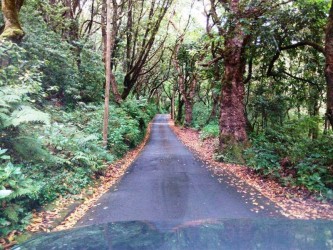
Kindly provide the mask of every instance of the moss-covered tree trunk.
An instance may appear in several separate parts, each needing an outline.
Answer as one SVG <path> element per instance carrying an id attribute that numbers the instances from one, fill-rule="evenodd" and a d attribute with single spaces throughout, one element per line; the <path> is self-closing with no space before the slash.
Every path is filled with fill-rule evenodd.
<path id="1" fill-rule="evenodd" d="M 206 124 L 209 124 L 210 121 L 216 118 L 219 112 L 220 96 L 220 95 L 216 93 L 215 89 L 216 87 L 216 83 L 220 81 L 221 77 L 220 72 L 219 62 L 217 60 L 214 64 L 214 79 L 212 87 L 211 87 L 213 91 L 212 92 L 212 101 L 213 99 L 212 105 L 212 109 L 209 117 L 206 122 Z M 213 54 L 213 58 L 216 58 L 216 56 L 217 55 Z"/>
<path id="2" fill-rule="evenodd" d="M 325 74 L 327 86 L 327 106 L 326 117 L 333 130 L 333 0 L 332 1 L 332 5 L 330 10 L 328 22 L 326 30 L 325 49 L 326 64 L 325 67 Z"/>
<path id="3" fill-rule="evenodd" d="M 246 63 L 245 56 L 245 47 L 249 40 L 250 36 L 244 34 L 240 21 L 234 18 L 234 27 L 228 31 L 225 42 L 224 73 L 222 83 L 222 89 L 221 94 L 222 98 L 220 108 L 220 135 L 219 139 L 220 149 L 223 153 L 226 147 L 238 144 L 246 143 L 247 139 L 246 125 L 245 108 L 244 100 L 245 92 L 243 75 L 244 77 Z M 233 8 L 237 8 L 238 1 L 233 1 Z"/>
<path id="4" fill-rule="evenodd" d="M 176 122 L 177 124 L 181 124 L 182 122 L 183 112 L 184 102 L 182 98 L 182 96 L 179 92 L 178 97 L 178 102 L 177 113 Z"/>
<path id="5" fill-rule="evenodd" d="M 186 127 L 190 127 L 192 123 L 193 115 L 193 101 L 188 99 L 186 99 L 185 106 L 185 119 L 184 126 Z"/>
<path id="6" fill-rule="evenodd" d="M 189 81 L 188 85 L 188 93 L 184 93 L 186 94 L 185 103 L 185 127 L 190 127 L 192 123 L 193 117 L 193 113 L 194 99 L 197 83 L 197 77 L 194 73 Z"/>
<path id="7" fill-rule="evenodd" d="M 3 31 L 0 36 L 0 40 L 3 39 L 8 39 L 17 42 L 21 41 L 24 35 L 24 32 L 20 25 L 19 18 L 18 14 L 23 4 L 24 0 L 2 0 L 2 10 L 5 22 L 5 26 Z"/>

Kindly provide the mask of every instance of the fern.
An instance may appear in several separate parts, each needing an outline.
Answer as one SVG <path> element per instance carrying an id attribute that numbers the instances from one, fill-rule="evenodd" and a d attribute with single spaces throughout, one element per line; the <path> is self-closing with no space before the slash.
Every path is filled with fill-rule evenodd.
<path id="1" fill-rule="evenodd" d="M 5 107 L 9 108 L 10 106 L 7 101 L 3 100 L 5 99 L 0 99 L 0 107 Z M 0 97 L 2 97 L 1 94 Z M 8 109 L 3 109 L 6 110 Z"/>
<path id="2" fill-rule="evenodd" d="M 79 139 L 77 139 L 77 143 L 81 146 L 85 146 L 89 143 L 93 141 L 97 141 L 99 139 L 97 135 L 96 134 L 92 134 L 90 135 L 89 135 L 85 137 L 81 136 L 83 137 L 79 137 Z"/>
<path id="3" fill-rule="evenodd" d="M 28 92 L 28 90 L 24 88 L 6 87 L 0 87 L 0 121 L 3 129 L 12 126 L 16 127 L 23 123 L 27 123 L 36 122 L 45 124 L 49 124 L 50 119 L 49 115 L 45 113 L 35 109 L 32 107 L 24 103 L 25 96 Z"/>
<path id="4" fill-rule="evenodd" d="M 50 119 L 50 115 L 40 111 L 39 111 L 29 106 L 20 106 L 19 108 L 14 111 L 11 115 L 10 119 L 5 123 L 5 127 L 11 126 L 15 126 L 15 127 L 23 123 L 36 122 L 44 123 L 45 124 L 49 125 Z"/>
<path id="5" fill-rule="evenodd" d="M 4 213 L 4 214 L 7 218 L 8 219 L 13 222 L 17 223 L 19 220 L 19 210 L 21 209 L 20 206 L 13 204 L 12 204 L 6 208 L 3 213 Z"/>
<path id="6" fill-rule="evenodd" d="M 28 215 L 26 205 L 28 204 L 27 201 L 36 199 L 38 193 L 40 189 L 40 185 L 35 181 L 29 178 L 22 173 L 20 165 L 14 165 L 10 162 L 6 161 L 8 162 L 0 165 L 0 204 L 4 204 L 0 208 L 0 235 L 8 232 L 10 228 L 7 226 L 22 224 L 27 223 L 22 220 Z M 4 149 L 0 149 L 0 156 L 5 156 L 6 150 Z"/>
<path id="7" fill-rule="evenodd" d="M 14 191 L 10 190 L 2 189 L 4 190 L 0 190 L 0 199 L 2 199 L 10 195 L 10 194 Z"/>
<path id="8" fill-rule="evenodd" d="M 6 115 L 8 114 L 2 113 L 0 111 L 0 125 L 1 123 L 2 127 L 5 127 L 6 122 L 9 121 L 10 117 L 11 116 Z"/>
<path id="9" fill-rule="evenodd" d="M 0 108 L 0 113 L 4 113 L 5 114 L 9 113 L 9 109 L 7 108 Z M 0 105 L 1 107 L 1 103 Z"/>
<path id="10" fill-rule="evenodd" d="M 0 90 L 0 99 L 1 99 L 3 103 L 17 103 L 22 101 L 24 95 L 28 94 L 29 92 L 27 88 L 22 88 L 22 86 L 18 87 L 12 86 L 10 87 L 1 87 Z M 1 101 L 0 104 L 1 106 Z"/>
<path id="11" fill-rule="evenodd" d="M 2 94 L 4 95 L 0 95 L 0 96 L 5 103 L 15 103 L 20 102 L 22 97 L 21 95 L 13 94 Z"/>

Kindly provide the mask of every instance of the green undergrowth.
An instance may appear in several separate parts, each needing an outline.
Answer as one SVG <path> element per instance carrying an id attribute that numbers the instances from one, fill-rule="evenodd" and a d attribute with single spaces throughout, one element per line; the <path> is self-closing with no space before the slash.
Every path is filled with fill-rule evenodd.
<path id="1" fill-rule="evenodd" d="M 244 155 L 248 166 L 249 166 L 261 175 L 279 180 L 281 184 L 285 185 L 300 186 L 318 194 L 318 197 L 333 199 L 333 194 L 332 190 L 333 186 L 333 134 L 320 134 L 318 138 L 312 139 L 308 137 L 308 127 L 304 126 L 306 117 L 305 119 L 294 120 L 287 122 L 282 126 L 272 128 L 256 135 L 252 135 L 252 146 L 245 151 Z"/>
<path id="2" fill-rule="evenodd" d="M 200 139 L 204 140 L 208 138 L 211 138 L 218 137 L 219 133 L 219 128 L 218 121 L 217 117 L 210 117 L 211 113 L 211 108 L 207 108 L 207 106 L 202 102 L 198 102 L 194 104 L 193 111 L 193 124 L 192 124 L 194 128 L 199 130 L 200 132 Z"/>
<path id="3" fill-rule="evenodd" d="M 200 138 L 203 140 L 207 138 L 214 137 L 218 137 L 219 133 L 219 126 L 217 122 L 217 121 L 213 122 L 212 122 L 202 127 L 201 131 L 200 132 Z"/>
<path id="4" fill-rule="evenodd" d="M 245 164 L 245 162 L 243 154 L 244 150 L 246 147 L 247 146 L 240 143 L 229 143 L 231 144 L 227 144 L 224 149 L 223 152 L 216 152 L 214 155 L 214 159 L 220 162 L 232 163 L 237 164 Z"/>
<path id="5" fill-rule="evenodd" d="M 80 41 L 70 44 L 63 40 L 61 36 L 50 29 L 38 14 L 38 10 L 30 5 L 23 9 L 23 19 L 30 24 L 25 29 L 27 34 L 20 45 L 6 41 L 0 42 L 0 238 L 13 230 L 23 230 L 30 221 L 32 210 L 48 204 L 58 198 L 80 193 L 82 189 L 104 174 L 105 169 L 108 164 L 121 157 L 129 150 L 137 146 L 143 140 L 148 123 L 157 112 L 156 106 L 150 104 L 143 98 L 138 100 L 129 98 L 119 106 L 111 102 L 109 123 L 107 148 L 102 147 L 103 96 L 104 68 L 101 53 L 97 53 L 93 45 L 87 42 Z M 81 48 L 79 57 L 74 53 L 76 48 Z"/>
<path id="6" fill-rule="evenodd" d="M 43 112 L 49 119 L 46 125 L 41 125 L 39 121 L 28 120 L 16 127 L 12 125 L 2 130 L 0 160 L 1 165 L 0 172 L 0 197 L 2 204 L 0 211 L 0 232 L 2 236 L 15 229 L 23 230 L 30 219 L 32 210 L 50 202 L 61 196 L 66 196 L 79 193 L 85 187 L 90 184 L 103 173 L 107 165 L 116 159 L 122 156 L 129 150 L 137 146 L 144 137 L 147 125 L 157 111 L 144 100 L 124 102 L 121 107 L 110 105 L 110 115 L 108 149 L 103 148 L 101 135 L 103 112 L 103 105 L 88 105 L 81 103 L 73 110 L 65 110 L 51 106 L 44 106 Z M 8 129 L 18 129 L 17 136 L 4 142 L 5 134 Z M 28 109 L 26 116 L 30 116 Z"/>
<path id="7" fill-rule="evenodd" d="M 260 132 L 250 134 L 250 143 L 246 147 L 239 145 L 227 145 L 223 153 L 215 153 L 215 159 L 219 161 L 231 163 L 245 164 L 257 173 L 265 178 L 275 179 L 285 186 L 295 186 L 304 187 L 310 191 L 317 194 L 320 199 L 333 199 L 333 133 L 324 134 L 320 131 L 317 138 L 309 138 L 309 131 L 316 130 L 321 122 L 321 118 L 304 116 L 300 118 L 287 121 L 282 126 L 273 126 Z M 195 127 L 200 128 L 200 137 L 203 141 L 207 138 L 217 138 L 219 134 L 219 127 L 217 121 L 213 121 L 208 124 L 197 122 Z"/>

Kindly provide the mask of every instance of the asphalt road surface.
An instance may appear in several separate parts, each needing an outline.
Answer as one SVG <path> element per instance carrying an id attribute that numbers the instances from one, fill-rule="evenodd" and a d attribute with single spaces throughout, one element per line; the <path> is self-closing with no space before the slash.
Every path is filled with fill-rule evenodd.
<path id="1" fill-rule="evenodd" d="M 282 217 L 277 207 L 259 193 L 244 183 L 242 189 L 248 190 L 243 193 L 237 188 L 228 184 L 234 177 L 226 176 L 221 179 L 212 175 L 203 163 L 179 141 L 168 125 L 168 115 L 157 115 L 153 121 L 151 136 L 145 148 L 134 162 L 122 180 L 99 200 L 78 223 L 77 226 L 96 224 L 118 221 L 142 220 L 147 221 L 175 221 L 182 223 L 199 220 L 209 220 L 229 218 L 243 218 Z"/>

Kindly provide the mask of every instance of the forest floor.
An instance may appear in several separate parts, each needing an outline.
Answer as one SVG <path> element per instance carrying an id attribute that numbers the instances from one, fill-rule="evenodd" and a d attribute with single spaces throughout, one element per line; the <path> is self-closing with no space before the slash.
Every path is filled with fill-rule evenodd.
<path id="1" fill-rule="evenodd" d="M 275 181 L 270 179 L 264 178 L 255 173 L 249 167 L 233 164 L 222 163 L 214 160 L 214 155 L 218 142 L 218 138 L 210 138 L 203 140 L 200 139 L 199 131 L 191 128 L 182 128 L 174 125 L 174 121 L 170 120 L 169 125 L 183 143 L 203 161 L 208 165 L 210 169 L 216 176 L 223 177 L 227 174 L 231 174 L 239 178 L 242 181 L 237 181 L 237 179 L 230 179 L 229 184 L 233 186 L 237 186 L 240 192 L 245 194 L 249 191 L 242 189 L 240 184 L 244 182 L 259 191 L 262 195 L 266 197 L 274 203 L 280 208 L 280 212 L 286 217 L 294 219 L 324 219 L 333 220 L 333 204 L 325 201 L 321 201 L 314 195 L 303 188 L 298 187 L 284 187 Z"/>

